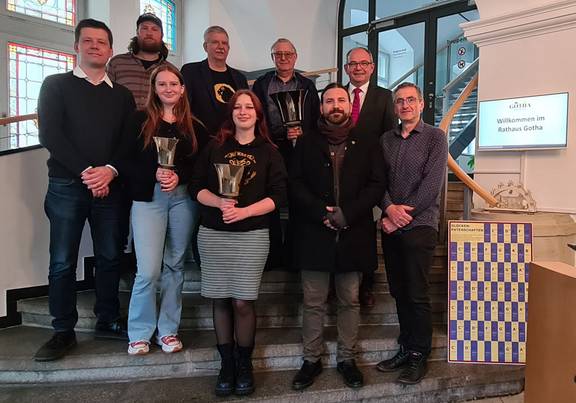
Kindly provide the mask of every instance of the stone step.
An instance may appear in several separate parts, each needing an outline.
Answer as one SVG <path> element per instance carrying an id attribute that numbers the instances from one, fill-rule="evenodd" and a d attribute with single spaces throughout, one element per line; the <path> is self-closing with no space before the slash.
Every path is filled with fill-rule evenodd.
<path id="1" fill-rule="evenodd" d="M 180 333 L 185 349 L 177 354 L 165 354 L 155 345 L 149 354 L 135 357 L 127 355 L 127 342 L 108 340 L 95 340 L 90 332 L 77 332 L 78 346 L 62 359 L 51 362 L 35 362 L 32 358 L 35 352 L 51 335 L 51 330 L 22 326 L 0 330 L 0 344 L 11 347 L 0 351 L 0 384 L 37 384 L 61 382 L 88 382 L 207 376 L 217 374 L 220 363 L 218 354 L 214 346 L 216 342 L 213 331 L 184 331 Z M 256 346 L 253 356 L 254 367 L 257 372 L 276 370 L 298 369 L 302 361 L 301 328 L 283 328 L 259 330 L 256 335 Z M 398 347 L 396 341 L 398 326 L 361 326 L 359 330 L 358 361 L 360 365 L 372 365 L 393 355 Z M 336 329 L 328 326 L 325 330 L 326 351 L 322 359 L 325 367 L 334 367 L 336 363 Z M 446 360 L 446 327 L 436 327 L 434 331 L 431 360 Z"/>
<path id="2" fill-rule="evenodd" d="M 260 293 L 301 293 L 300 273 L 281 271 L 264 272 L 260 289 Z M 431 285 L 431 294 L 446 293 L 446 287 L 447 281 L 446 272 L 447 256 L 439 257 L 434 257 L 433 267 L 430 273 L 429 281 Z M 183 292 L 200 292 L 200 277 L 201 275 L 199 270 L 186 270 L 184 273 L 185 280 Z M 389 288 L 385 271 L 382 266 L 374 275 L 374 291 L 377 293 L 389 292 Z M 121 286 L 121 290 L 130 291 L 132 287 L 132 281 L 126 280 Z"/>
<path id="3" fill-rule="evenodd" d="M 261 294 L 256 304 L 256 310 L 258 318 L 257 324 L 259 328 L 272 328 L 301 326 L 302 320 L 302 295 L 298 293 L 269 293 Z M 198 293 L 185 293 L 183 297 L 183 306 L 181 324 L 181 329 L 212 329 L 212 305 L 211 300 L 201 297 Z M 376 303 L 374 307 L 361 310 L 361 323 L 367 325 L 397 324 L 395 303 L 392 297 L 387 293 L 375 294 Z M 21 314 L 23 325 L 51 328 L 51 318 L 49 314 L 47 297 L 40 297 L 18 301 L 18 310 Z M 95 296 L 93 291 L 78 292 L 77 300 L 78 318 L 77 329 L 87 331 L 92 330 L 97 322 L 93 310 Z M 446 323 L 446 293 L 432 295 L 433 323 L 442 324 Z M 335 325 L 336 301 L 331 301 L 328 308 L 327 325 Z M 126 312 L 129 299 L 129 293 L 120 293 L 121 307 Z"/>
<path id="4" fill-rule="evenodd" d="M 256 390 L 254 394 L 240 399 L 246 402 L 273 403 L 311 403 L 315 402 L 330 403 L 342 402 L 383 403 L 434 403 L 459 402 L 521 393 L 524 386 L 524 368 L 519 366 L 449 364 L 443 361 L 431 361 L 427 376 L 418 385 L 404 386 L 395 383 L 397 373 L 385 374 L 377 372 L 369 365 L 362 368 L 365 384 L 362 388 L 353 390 L 344 386 L 341 377 L 334 368 L 325 368 L 313 385 L 302 392 L 291 390 L 291 382 L 296 370 L 268 371 L 256 372 L 255 377 Z M 64 386 L 48 384 L 30 386 L 21 384 L 2 388 L 2 400 L 8 402 L 31 402 L 88 403 L 105 401 L 120 402 L 175 402 L 190 401 L 206 403 L 219 402 L 239 402 L 239 397 L 218 398 L 212 393 L 216 376 L 192 376 L 175 373 L 166 379 L 147 380 L 133 379 L 104 383 L 96 380 L 81 384 L 68 383 Z"/>

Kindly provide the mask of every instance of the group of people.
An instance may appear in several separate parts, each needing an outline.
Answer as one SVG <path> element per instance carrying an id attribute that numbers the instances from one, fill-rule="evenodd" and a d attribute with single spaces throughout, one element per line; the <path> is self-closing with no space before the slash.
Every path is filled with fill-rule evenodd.
<path id="1" fill-rule="evenodd" d="M 303 295 L 303 364 L 291 383 L 295 390 L 308 388 L 322 371 L 323 327 L 332 281 L 337 302 L 338 371 L 349 388 L 363 387 L 363 376 L 356 363 L 360 305 L 374 305 L 373 284 L 377 261 L 377 228 L 381 228 L 383 249 L 390 292 L 395 299 L 400 326 L 398 354 L 377 364 L 379 372 L 401 371 L 397 382 L 415 384 L 425 376 L 433 329 L 427 280 L 438 232 L 439 197 L 446 173 L 447 141 L 444 132 L 421 121 L 424 102 L 419 87 L 405 82 L 391 92 L 370 82 L 375 65 L 368 49 L 358 47 L 347 52 L 345 68 L 350 84 L 328 84 L 319 97 L 314 83 L 294 70 L 298 52 L 289 40 L 281 37 L 270 47 L 275 69 L 259 78 L 250 91 L 244 74 L 226 64 L 230 47 L 228 33 L 220 26 L 209 27 L 204 34 L 205 61 L 186 64 L 180 70 L 168 62 L 161 21 L 155 14 L 140 15 L 135 36 L 130 43 L 128 53 L 112 57 L 112 32 L 103 22 L 87 18 L 76 25 L 74 47 L 78 57 L 74 71 L 45 78 L 38 102 L 40 143 L 48 150 L 49 184 L 44 206 L 50 225 L 49 303 L 54 335 L 35 354 L 36 361 L 56 361 L 76 345 L 76 270 L 81 234 L 87 219 L 90 225 L 95 259 L 95 336 L 127 340 L 129 355 L 147 354 L 152 342 L 169 354 L 184 348 L 178 333 L 182 307 L 183 267 L 194 242 L 201 269 L 201 295 L 213 300 L 213 322 L 222 366 L 214 389 L 218 396 L 251 394 L 254 390 L 252 359 L 256 329 L 255 307 L 263 271 L 276 257 L 282 267 L 301 271 Z M 120 315 L 117 289 L 129 215 L 137 264 L 126 324 Z M 302 124 L 285 128 L 273 94 L 298 89 L 306 91 Z M 239 195 L 234 199 L 221 194 L 215 163 L 243 168 Z M 159 164 L 156 142 L 162 139 L 177 140 L 172 168 Z M 281 222 L 279 211 L 288 209 L 288 222 Z"/>

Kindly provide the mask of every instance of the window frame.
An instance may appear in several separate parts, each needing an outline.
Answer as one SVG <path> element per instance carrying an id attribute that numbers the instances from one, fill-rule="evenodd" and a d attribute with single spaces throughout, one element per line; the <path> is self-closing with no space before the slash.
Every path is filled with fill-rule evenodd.
<path id="1" fill-rule="evenodd" d="M 0 6 L 0 24 L 2 28 L 0 40 L 0 117 L 9 117 L 10 106 L 9 93 L 10 87 L 9 66 L 8 43 L 13 43 L 66 53 L 75 54 L 73 43 L 75 26 L 69 26 L 65 24 L 47 20 L 37 17 L 7 10 L 7 0 L 2 0 Z M 0 149 L 0 156 L 42 148 L 40 144 L 8 149 Z M 86 9 L 86 0 L 76 0 L 76 23 L 84 17 Z M 0 126 L 0 136 L 9 135 L 10 125 Z"/>

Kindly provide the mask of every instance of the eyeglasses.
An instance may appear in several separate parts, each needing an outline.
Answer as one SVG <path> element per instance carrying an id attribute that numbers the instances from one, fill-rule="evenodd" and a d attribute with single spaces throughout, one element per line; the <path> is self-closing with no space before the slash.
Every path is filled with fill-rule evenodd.
<path id="1" fill-rule="evenodd" d="M 363 69 L 365 69 L 374 63 L 367 61 L 362 61 L 360 62 L 348 62 L 347 65 L 349 68 L 354 69 L 358 66 L 359 66 Z"/>
<path id="2" fill-rule="evenodd" d="M 293 52 L 283 52 L 279 51 L 277 52 L 273 52 L 272 55 L 274 58 L 279 59 L 283 58 L 290 59 L 296 54 Z"/>
<path id="3" fill-rule="evenodd" d="M 399 106 L 401 106 L 404 104 L 408 104 L 409 106 L 413 106 L 417 104 L 418 101 L 419 103 L 419 99 L 415 97 L 409 97 L 405 99 L 403 98 L 398 98 L 394 100 L 394 103 Z"/>

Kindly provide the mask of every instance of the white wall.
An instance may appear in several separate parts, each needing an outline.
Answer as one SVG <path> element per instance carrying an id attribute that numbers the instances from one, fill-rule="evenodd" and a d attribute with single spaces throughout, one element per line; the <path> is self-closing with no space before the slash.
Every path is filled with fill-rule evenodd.
<path id="1" fill-rule="evenodd" d="M 476 0 L 480 13 L 480 20 L 462 25 L 468 39 L 480 47 L 479 100 L 496 99 L 562 92 L 569 92 L 568 148 L 563 150 L 508 152 L 477 152 L 475 160 L 475 180 L 489 190 L 501 182 L 511 180 L 522 182 L 535 198 L 538 210 L 571 213 L 576 213 L 576 187 L 572 176 L 576 169 L 576 82 L 573 78 L 576 67 L 576 59 L 573 53 L 573 45 L 576 41 L 576 1 L 546 0 L 526 0 L 522 2 L 505 2 L 494 0 Z M 483 207 L 484 203 L 475 197 L 475 207 Z"/>
<path id="2" fill-rule="evenodd" d="M 0 242 L 1 248 L 0 257 L 1 261 L 0 292 L 0 316 L 6 316 L 5 292 L 9 289 L 16 289 L 43 285 L 47 284 L 49 256 L 49 229 L 48 222 L 43 209 L 43 203 L 47 187 L 47 172 L 46 161 L 49 154 L 43 149 L 0 156 L 0 182 L 2 189 L 2 196 L 0 204 Z M 86 226 L 80 251 L 80 256 L 91 256 L 90 240 Z M 78 269 L 78 280 L 82 279 L 84 270 L 80 262 Z"/>
<path id="3" fill-rule="evenodd" d="M 229 32 L 231 48 L 228 61 L 231 66 L 247 71 L 259 70 L 273 66 L 270 56 L 270 46 L 279 37 L 285 37 L 291 40 L 298 50 L 298 59 L 296 67 L 302 70 L 317 70 L 336 66 L 338 2 L 333 0 L 318 0 L 314 1 L 296 0 L 285 2 L 270 0 L 253 0 L 249 1 L 229 0 L 186 0 L 183 5 L 186 18 L 192 17 L 189 26 L 184 27 L 186 40 L 183 56 L 183 63 L 201 60 L 206 57 L 202 47 L 202 33 L 209 25 L 220 25 Z"/>

